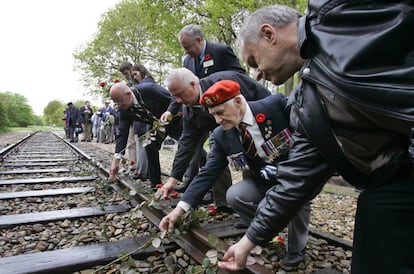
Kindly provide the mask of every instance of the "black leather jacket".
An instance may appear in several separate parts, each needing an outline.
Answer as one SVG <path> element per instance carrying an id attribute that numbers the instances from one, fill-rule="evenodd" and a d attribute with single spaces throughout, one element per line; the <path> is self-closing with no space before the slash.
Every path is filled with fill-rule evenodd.
<path id="1" fill-rule="evenodd" d="M 307 158 L 292 163 L 289 170 L 289 161 L 294 162 L 295 158 L 279 165 L 279 186 L 269 190 L 261 204 L 246 234 L 254 244 L 264 244 L 285 227 L 294 215 L 306 201 L 313 198 L 332 174 L 333 169 L 327 161 L 321 159 L 320 155 L 326 142 L 326 133 L 321 131 L 325 125 L 329 130 L 329 121 L 322 125 L 318 119 L 324 114 L 320 107 L 307 107 L 313 103 L 320 104 L 315 91 L 315 85 L 319 85 L 333 92 L 345 100 L 362 108 L 384 114 L 407 122 L 409 126 L 414 127 L 414 44 L 411 40 L 414 23 L 414 1 L 407 1 L 358 0 L 354 1 L 324 0 L 310 0 L 308 7 L 308 14 L 298 19 L 298 37 L 302 57 L 308 60 L 301 69 L 302 85 L 297 89 L 302 93 L 294 99 L 298 115 L 317 122 L 318 126 L 314 131 L 319 135 L 319 144 L 315 143 L 318 137 L 308 143 L 300 142 L 291 149 L 297 151 L 297 156 L 304 152 Z M 344 157 L 338 147 L 334 157 Z M 317 110 L 316 116 L 314 112 L 306 113 L 308 109 Z M 309 135 L 305 128 L 301 134 Z M 408 141 L 409 130 L 405 133 Z M 325 148 L 332 149 L 331 145 Z"/>
<path id="2" fill-rule="evenodd" d="M 309 68 L 310 73 L 301 75 L 303 80 L 307 80 L 321 85 L 352 102 L 361 106 L 390 116 L 409 121 L 414 121 L 414 43 L 412 39 L 414 27 L 414 1 L 356 0 L 352 1 L 340 0 L 331 1 L 309 1 L 309 11 L 307 15 L 299 19 L 298 31 L 301 56 L 309 61 L 304 67 Z"/>

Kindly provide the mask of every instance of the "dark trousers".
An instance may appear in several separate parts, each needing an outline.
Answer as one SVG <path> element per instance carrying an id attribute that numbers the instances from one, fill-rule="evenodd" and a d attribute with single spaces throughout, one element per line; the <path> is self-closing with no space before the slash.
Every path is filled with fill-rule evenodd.
<path id="1" fill-rule="evenodd" d="M 361 193 L 359 197 L 355 223 L 355 229 L 353 247 L 352 270 L 352 274 L 365 274 L 369 273 L 382 274 L 403 274 L 414 273 L 414 178 L 407 177 L 396 179 L 385 185 L 366 190 Z"/>
<path id="2" fill-rule="evenodd" d="M 156 184 L 162 183 L 161 178 L 161 169 L 159 157 L 159 151 L 163 142 L 167 135 L 177 140 L 179 135 L 181 132 L 181 128 L 182 124 L 181 119 L 169 125 L 167 128 L 166 134 L 161 137 L 159 133 L 155 136 L 155 140 L 150 143 L 149 145 L 145 146 L 145 150 L 147 158 L 148 166 L 148 173 L 149 179 L 151 183 L 151 187 L 155 187 Z M 149 128 L 146 129 L 149 130 Z"/>
<path id="3" fill-rule="evenodd" d="M 78 140 L 78 134 L 79 133 L 75 132 L 75 125 L 73 124 L 74 125 L 69 125 L 68 128 L 70 142 L 71 141 L 77 142 Z"/>
<path id="4" fill-rule="evenodd" d="M 159 156 L 159 151 L 161 147 L 162 143 L 165 138 L 161 138 L 158 134 L 156 140 L 150 143 L 149 145 L 145 146 L 145 150 L 147 158 L 148 166 L 148 174 L 150 182 L 152 187 L 155 187 L 156 184 L 158 184 L 162 183 L 161 178 L 161 170 Z"/>

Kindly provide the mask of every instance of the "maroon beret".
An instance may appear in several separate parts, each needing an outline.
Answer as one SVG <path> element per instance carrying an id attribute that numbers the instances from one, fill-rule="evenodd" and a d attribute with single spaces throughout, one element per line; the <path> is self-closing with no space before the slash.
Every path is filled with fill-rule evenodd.
<path id="1" fill-rule="evenodd" d="M 230 80 L 221 80 L 212 85 L 201 97 L 199 102 L 200 104 L 208 107 L 212 107 L 223 103 L 236 96 L 240 94 L 240 87 L 238 83 L 234 81 Z"/>

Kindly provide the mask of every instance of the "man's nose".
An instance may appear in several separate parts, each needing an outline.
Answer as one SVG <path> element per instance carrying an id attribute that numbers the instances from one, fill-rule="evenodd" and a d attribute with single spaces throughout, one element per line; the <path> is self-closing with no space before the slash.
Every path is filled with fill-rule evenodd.
<path id="1" fill-rule="evenodd" d="M 222 118 L 216 115 L 214 115 L 215 120 L 217 124 L 221 124 Z"/>

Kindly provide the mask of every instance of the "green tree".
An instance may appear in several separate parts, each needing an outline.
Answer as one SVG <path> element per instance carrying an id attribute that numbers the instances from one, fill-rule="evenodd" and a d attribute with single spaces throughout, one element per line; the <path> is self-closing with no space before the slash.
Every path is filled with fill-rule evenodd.
<path id="1" fill-rule="evenodd" d="M 0 100 L 3 104 L 6 115 L 5 123 L 9 123 L 5 126 L 12 127 L 26 127 L 30 125 L 33 125 L 34 121 L 34 116 L 33 111 L 26 98 L 20 94 L 8 92 L 0 93 Z"/>
<path id="2" fill-rule="evenodd" d="M 0 101 L 0 132 L 5 132 L 7 127 L 9 126 L 10 122 L 7 115 L 6 110 L 6 108 L 1 99 Z M 2 96 L 1 97 L 1 92 L 0 95 L 0 100 Z"/>
<path id="3" fill-rule="evenodd" d="M 66 104 L 56 100 L 49 102 L 43 111 L 44 115 L 43 114 L 43 119 L 45 123 L 45 125 L 54 125 L 52 124 L 58 125 L 56 126 L 63 124 L 62 120 L 66 106 Z"/>
<path id="4" fill-rule="evenodd" d="M 81 73 L 85 87 L 93 93 L 102 94 L 107 97 L 108 85 L 104 89 L 99 87 L 98 83 L 102 81 L 110 83 L 116 78 L 123 78 L 117 69 L 124 60 L 133 63 L 143 63 L 151 72 L 158 82 L 162 82 L 165 74 L 173 67 L 182 66 L 183 51 L 179 45 L 177 37 L 178 32 L 184 25 L 195 23 L 201 26 L 207 39 L 211 41 L 222 42 L 234 47 L 237 32 L 245 17 L 248 13 L 266 5 L 274 4 L 274 1 L 266 0 L 230 0 L 226 1 L 216 0 L 172 0 L 168 1 L 160 0 L 124 0 L 103 15 L 98 25 L 98 32 L 86 45 L 77 49 L 74 54 L 76 62 L 75 67 Z M 288 5 L 303 12 L 307 2 L 303 0 L 294 1 L 278 1 L 278 3 Z"/>

